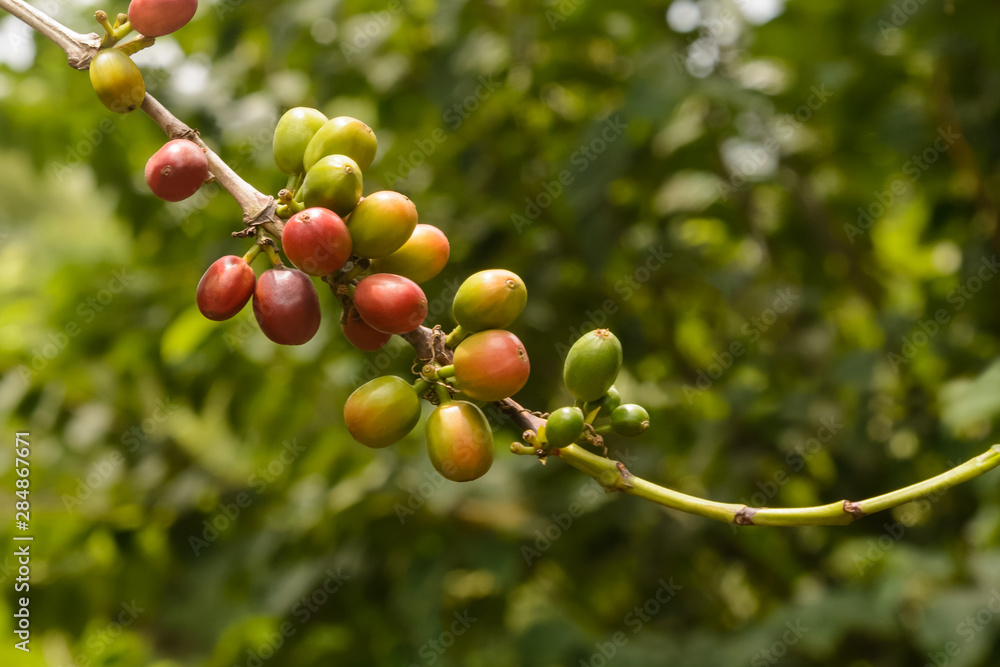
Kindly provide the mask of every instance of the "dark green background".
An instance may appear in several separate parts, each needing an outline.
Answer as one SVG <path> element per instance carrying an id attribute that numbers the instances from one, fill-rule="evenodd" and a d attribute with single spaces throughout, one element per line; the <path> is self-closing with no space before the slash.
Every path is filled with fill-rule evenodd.
<path id="1" fill-rule="evenodd" d="M 140 56 L 150 90 L 262 191 L 275 192 L 285 181 L 270 159 L 271 129 L 284 108 L 303 104 L 364 119 L 380 136 L 379 158 L 365 175 L 365 192 L 397 188 L 452 239 L 452 261 L 425 289 L 444 326 L 453 285 L 476 270 L 504 266 L 525 278 L 530 304 L 513 329 L 532 355 L 532 381 L 516 398 L 538 411 L 566 405 L 558 354 L 580 331 L 606 324 L 625 344 L 621 394 L 650 408 L 653 426 L 644 437 L 608 443 L 636 474 L 706 498 L 782 506 L 864 498 L 933 475 L 986 449 L 996 439 L 1000 409 L 1000 318 L 996 306 L 997 200 L 1000 180 L 1000 17 L 990 1 L 789 2 L 779 16 L 755 26 L 740 13 L 759 2 L 701 2 L 702 28 L 674 31 L 660 2 L 405 2 L 228 0 L 202 4 L 195 22 Z M 342 340 L 333 295 L 321 291 L 325 320 L 317 339 L 300 348 L 279 348 L 260 335 L 248 311 L 222 325 L 203 320 L 193 303 L 196 281 L 215 257 L 245 252 L 238 206 L 214 186 L 185 204 L 163 204 L 146 191 L 142 167 L 165 137 L 147 117 L 111 115 L 55 46 L 36 37 L 29 69 L 0 65 L 0 408 L 4 544 L 11 545 L 14 431 L 30 429 L 32 448 L 32 653 L 12 649 L 13 546 L 1 546 L 0 663 L 23 665 L 252 665 L 286 629 L 270 665 L 831 665 L 848 666 L 994 665 L 1000 616 L 1000 473 L 845 528 L 738 529 L 604 492 L 573 468 L 507 454 L 514 431 L 497 430 L 497 461 L 485 479 L 461 485 L 437 481 L 418 432 L 388 451 L 370 451 L 349 440 L 340 414 L 345 397 L 376 366 L 407 376 L 411 358 L 400 344 L 389 355 L 361 354 Z M 92 7 L 66 2 L 57 15 L 76 30 L 90 31 Z M 3 19 L 2 60 L 27 48 L 14 24 Z M 671 255 L 650 272 L 653 251 Z M 326 599 L 307 612 L 301 598 Z M 780 292 L 791 306 L 771 311 Z"/>

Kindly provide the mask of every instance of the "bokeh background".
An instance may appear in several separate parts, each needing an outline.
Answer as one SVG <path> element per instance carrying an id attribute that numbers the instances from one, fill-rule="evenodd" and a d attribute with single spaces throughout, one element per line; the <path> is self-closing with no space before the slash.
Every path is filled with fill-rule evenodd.
<path id="1" fill-rule="evenodd" d="M 518 400 L 541 411 L 570 402 L 560 380 L 560 355 L 581 331 L 608 325 L 625 344 L 621 394 L 650 408 L 653 427 L 637 440 L 609 439 L 610 450 L 637 474 L 710 499 L 781 506 L 864 498 L 940 472 L 986 449 L 997 437 L 1000 408 L 1000 336 L 997 209 L 1000 186 L 1000 15 L 987 0 L 830 0 L 524 1 L 204 0 L 192 24 L 138 56 L 150 90 L 262 191 L 275 192 L 285 183 L 269 155 L 273 125 L 285 109 L 302 104 L 363 119 L 377 131 L 380 151 L 364 190 L 398 189 L 452 239 L 450 267 L 426 287 L 437 321 L 449 326 L 448 304 L 457 281 L 480 269 L 505 266 L 525 278 L 531 303 L 513 329 L 529 348 L 534 373 Z M 506 454 L 516 432 L 497 429 L 497 461 L 485 479 L 460 486 L 435 477 L 418 431 L 388 451 L 368 451 L 348 438 L 340 410 L 350 391 L 376 372 L 408 375 L 411 358 L 403 344 L 366 356 L 339 335 L 335 299 L 321 291 L 325 320 L 318 337 L 300 348 L 278 348 L 258 333 L 249 309 L 227 324 L 206 322 L 194 307 L 194 286 L 214 258 L 245 252 L 239 209 L 225 192 L 210 186 L 185 204 L 163 204 L 144 187 L 143 166 L 165 137 L 146 116 L 110 114 L 57 48 L 0 15 L 0 383 L 2 543 L 12 545 L 14 431 L 31 432 L 32 653 L 12 649 L 13 545 L 0 549 L 0 663 L 30 666 L 478 665 L 782 665 L 895 666 L 996 664 L 1000 610 L 1000 473 L 844 528 L 738 529 L 603 491 L 570 467 Z M 91 0 L 35 2 L 81 33 L 94 29 Z"/>

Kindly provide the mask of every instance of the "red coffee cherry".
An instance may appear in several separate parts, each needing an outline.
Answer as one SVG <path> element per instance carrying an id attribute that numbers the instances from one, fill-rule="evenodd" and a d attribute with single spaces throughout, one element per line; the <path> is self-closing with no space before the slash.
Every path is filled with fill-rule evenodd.
<path id="1" fill-rule="evenodd" d="M 311 279 L 304 273 L 295 269 L 275 268 L 263 273 L 257 283 L 253 298 L 253 307 L 255 316 L 262 331 L 269 339 L 277 343 L 287 345 L 299 345 L 308 342 L 318 330 L 321 318 L 318 295 Z"/>
<path id="2" fill-rule="evenodd" d="M 345 338 L 357 348 L 363 351 L 372 351 L 382 348 L 391 338 L 392 334 L 380 332 L 368 325 L 361 317 L 357 310 L 352 308 L 342 321 L 341 324 Z"/>
<path id="3" fill-rule="evenodd" d="M 241 257 L 230 255 L 216 260 L 203 275 L 197 287 L 197 304 L 202 314 L 210 320 L 219 321 L 228 319 L 240 312 L 254 293 L 256 278 L 251 266 Z"/>
<path id="4" fill-rule="evenodd" d="M 282 232 L 282 248 L 289 259 L 297 268 L 310 275 L 321 277 L 329 274 L 344 266 L 352 253 L 352 242 L 347 227 L 339 215 L 325 208 L 315 207 L 298 212 L 287 221 Z"/>
<path id="5" fill-rule="evenodd" d="M 447 263 L 450 252 L 450 246 L 446 235 L 438 228 L 428 224 L 417 224 L 408 240 L 397 250 L 384 258 L 373 260 L 371 264 L 372 271 L 380 273 L 394 273 L 408 278 L 419 284 L 427 281 L 438 275 Z"/>
<path id="6" fill-rule="evenodd" d="M 176 202 L 188 198 L 196 192 L 209 175 L 208 163 L 204 150 L 193 142 L 183 139 L 176 139 L 168 142 L 157 151 L 148 161 L 145 168 L 145 179 L 152 192 L 165 201 Z"/>
<path id="7" fill-rule="evenodd" d="M 476 333 L 463 340 L 454 353 L 455 384 L 460 391 L 473 399 L 487 401 L 496 401 L 513 395 L 525 385 L 529 377 L 530 367 L 528 356 L 522 343 L 515 335 L 505 330 L 494 329 Z"/>
<path id="8" fill-rule="evenodd" d="M 157 37 L 166 35 L 175 31 L 187 24 L 197 11 L 197 0 L 132 0 L 128 9 L 128 15 L 131 27 L 143 35 L 150 37 Z"/>
<path id="9" fill-rule="evenodd" d="M 407 278 L 393 274 L 375 274 L 363 278 L 357 286 L 354 293 L 354 303 L 362 318 L 373 328 L 384 333 L 405 334 L 419 327 L 427 316 L 428 306 L 426 297 L 422 289 L 415 283 Z"/>
<path id="10" fill-rule="evenodd" d="M 429 457 L 436 470 L 444 477 L 455 482 L 471 481 L 484 475 L 491 467 L 493 460 L 493 434 L 486 417 L 476 405 L 465 401 L 453 401 L 440 406 L 430 414 L 424 427 Z"/>

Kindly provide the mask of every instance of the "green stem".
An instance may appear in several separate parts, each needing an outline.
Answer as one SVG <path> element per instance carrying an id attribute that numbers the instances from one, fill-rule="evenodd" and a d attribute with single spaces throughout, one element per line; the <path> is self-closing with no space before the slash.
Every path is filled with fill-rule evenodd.
<path id="1" fill-rule="evenodd" d="M 243 257 L 244 261 L 251 265 L 258 255 L 259 256 L 263 249 L 261 245 L 255 243 L 250 249 Z"/>
<path id="2" fill-rule="evenodd" d="M 451 349 L 455 349 L 468 334 L 464 330 L 461 325 L 457 325 L 447 336 L 445 340 L 445 345 Z"/>
<path id="3" fill-rule="evenodd" d="M 423 396 L 433 384 L 422 378 L 419 378 L 414 382 L 412 386 L 414 390 L 418 396 Z"/>
<path id="4" fill-rule="evenodd" d="M 352 267 L 343 277 L 338 280 L 341 282 L 348 282 L 356 278 L 366 272 L 370 267 L 370 262 L 366 259 L 357 258 Z"/>
<path id="5" fill-rule="evenodd" d="M 533 447 L 525 445 L 520 442 L 513 442 L 510 447 L 511 452 L 516 455 L 528 455 L 537 456 L 537 450 Z"/>
<path id="6" fill-rule="evenodd" d="M 132 28 L 126 14 L 119 14 L 116 21 L 112 34 L 116 41 L 121 39 L 128 35 L 132 30 Z M 125 17 L 124 22 L 122 19 L 123 15 Z"/>
<path id="7" fill-rule="evenodd" d="M 631 474 L 622 463 L 593 454 L 576 445 L 572 445 L 553 451 L 554 455 L 594 478 L 609 491 L 618 490 L 670 508 L 729 523 L 742 525 L 797 526 L 848 524 L 864 516 L 892 508 L 925 496 L 937 495 L 950 488 L 979 476 L 1000 465 L 1000 443 L 982 454 L 942 474 L 892 492 L 857 502 L 845 500 L 820 506 L 797 508 L 751 508 L 746 505 L 716 502 L 684 494 L 652 483 Z"/>
<path id="8" fill-rule="evenodd" d="M 443 366 L 437 369 L 436 373 L 439 379 L 444 379 L 454 377 L 455 372 L 453 365 L 446 365 L 448 366 Z"/>
<path id="9" fill-rule="evenodd" d="M 295 174 L 290 175 L 285 188 L 289 191 L 291 198 L 294 199 L 302 185 L 305 175 L 303 171 Z"/>
<path id="10" fill-rule="evenodd" d="M 301 211 L 306 207 L 298 201 L 293 199 L 285 203 L 280 203 L 277 212 L 279 216 L 286 219 Z"/>
<path id="11" fill-rule="evenodd" d="M 123 44 L 119 44 L 114 47 L 129 56 L 133 55 L 138 52 L 153 45 L 155 42 L 155 38 L 143 36 L 138 38 L 137 38 Z"/>
<path id="12" fill-rule="evenodd" d="M 280 267 L 284 265 L 274 247 L 271 243 L 262 243 L 261 246 L 274 267 Z"/>
<path id="13" fill-rule="evenodd" d="M 113 46 L 117 41 L 115 34 L 115 28 L 110 22 L 107 13 L 103 10 L 96 10 L 94 16 L 99 25 L 105 30 L 105 35 L 102 40 L 101 44 L 102 48 Z"/>
<path id="14" fill-rule="evenodd" d="M 451 402 L 452 398 L 447 388 L 440 384 L 435 384 L 434 387 L 436 393 L 439 399 L 441 405 Z"/>

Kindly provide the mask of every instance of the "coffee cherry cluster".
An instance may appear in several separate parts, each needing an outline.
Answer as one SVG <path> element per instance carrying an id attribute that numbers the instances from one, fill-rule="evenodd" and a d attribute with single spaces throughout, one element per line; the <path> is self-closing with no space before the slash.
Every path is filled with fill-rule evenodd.
<path id="1" fill-rule="evenodd" d="M 393 334 L 406 334 L 420 327 L 427 315 L 427 298 L 418 283 L 433 278 L 446 266 L 450 244 L 441 230 L 419 222 L 416 207 L 406 196 L 394 191 L 379 191 L 363 197 L 363 170 L 371 165 L 377 149 L 377 136 L 363 121 L 344 116 L 328 119 L 318 110 L 302 107 L 286 111 L 276 127 L 272 149 L 277 167 L 289 176 L 289 185 L 278 194 L 278 215 L 286 219 L 278 240 L 256 229 L 257 243 L 242 259 L 231 255 L 216 261 L 204 275 L 198 289 L 198 306 L 209 319 L 232 317 L 252 297 L 255 317 L 263 333 L 274 342 L 289 345 L 305 344 L 317 333 L 321 319 L 318 295 L 311 277 L 320 278 L 332 286 L 343 309 L 340 322 L 346 339 L 360 349 L 371 352 L 385 345 Z M 168 151 L 171 141 L 152 158 L 146 176 L 152 190 L 168 200 L 164 187 L 148 178 L 149 173 L 158 174 L 169 156 L 172 179 L 197 190 L 196 177 L 182 178 L 182 151 Z M 255 281 L 246 279 L 253 258 L 264 252 L 274 265 Z M 280 249 L 294 268 L 286 267 L 276 249 L 280 239 Z"/>
<path id="2" fill-rule="evenodd" d="M 416 426 L 419 408 L 413 408 L 412 398 L 433 389 L 437 406 L 425 424 L 425 437 L 429 459 L 440 474 L 451 481 L 469 481 L 482 476 L 492 465 L 494 444 L 491 427 L 480 407 L 482 403 L 501 400 L 518 392 L 528 381 L 530 365 L 525 347 L 514 334 L 506 330 L 517 318 L 526 304 L 527 294 L 523 281 L 514 273 L 499 268 L 475 273 L 462 283 L 453 302 L 452 313 L 457 325 L 446 339 L 446 345 L 453 350 L 453 363 L 443 367 L 432 363 L 424 367 L 421 378 L 412 386 L 397 377 L 379 377 L 355 391 L 346 403 L 344 414 L 348 429 L 356 440 L 370 447 L 383 447 L 402 439 Z M 354 294 L 360 308 L 362 281 Z"/>
<path id="3" fill-rule="evenodd" d="M 552 412 L 539 430 L 533 443 L 542 453 L 579 442 L 594 441 L 596 436 L 610 432 L 626 436 L 638 436 L 649 428 L 649 414 L 642 406 L 635 404 L 621 404 L 621 398 L 614 384 L 622 365 L 622 347 L 617 337 L 605 328 L 586 333 L 573 344 L 564 362 L 564 383 L 575 399 L 574 405 L 560 408 Z M 608 419 L 609 423 L 602 426 L 593 426 L 600 420 Z"/>
<path id="4" fill-rule="evenodd" d="M 273 141 L 274 163 L 289 177 L 287 186 L 277 194 L 275 211 L 282 225 L 253 226 L 235 236 L 256 238 L 244 256 L 227 255 L 213 262 L 197 284 L 196 303 L 205 317 L 219 322 L 233 317 L 250 302 L 259 327 L 267 338 L 281 345 L 301 345 L 312 339 L 320 328 L 321 312 L 314 277 L 330 285 L 342 309 L 340 324 L 346 339 L 362 351 L 373 351 L 385 345 L 394 334 L 407 335 L 420 327 L 428 314 L 428 300 L 419 284 L 437 276 L 449 260 L 449 242 L 442 230 L 419 221 L 415 204 L 402 193 L 385 190 L 364 195 L 364 172 L 374 161 L 378 147 L 377 136 L 365 122 L 348 116 L 327 117 L 316 109 L 300 107 L 287 111 L 278 122 Z M 433 329 L 434 359 L 426 360 L 415 383 L 393 375 L 376 378 L 354 391 L 344 406 L 344 421 L 353 439 L 370 448 L 384 448 L 406 437 L 419 424 L 422 398 L 436 405 L 423 427 L 428 455 L 436 471 L 451 481 L 470 481 L 483 476 L 493 464 L 493 431 L 482 409 L 485 403 L 501 401 L 521 391 L 530 376 L 530 362 L 524 344 L 509 329 L 527 305 L 527 289 L 519 276 L 502 268 L 473 273 L 460 285 L 451 308 L 456 326 L 447 334 Z M 564 379 L 577 404 L 554 411 L 534 442 L 540 455 L 576 442 L 594 442 L 601 430 L 636 436 L 648 427 L 648 414 L 638 405 L 622 405 L 613 384 L 623 361 L 620 342 L 610 331 L 598 330 L 579 339 L 566 358 Z M 186 138 L 167 142 L 146 163 L 145 178 L 153 194 L 174 203 L 192 196 L 210 176 L 206 150 Z M 134 0 L 130 12 L 148 34 L 164 34 L 185 24 L 196 7 L 179 0 L 178 13 L 164 12 L 167 0 Z M 108 49 L 103 59 L 125 70 L 135 66 L 124 53 Z M 263 253 L 272 265 L 257 277 L 250 264 Z M 594 427 L 595 420 L 607 418 L 611 425 Z"/>
<path id="5" fill-rule="evenodd" d="M 393 334 L 407 334 L 419 327 L 428 314 L 427 299 L 418 283 L 435 277 L 448 262 L 449 242 L 439 228 L 419 223 L 415 204 L 399 192 L 382 191 L 363 196 L 364 171 L 376 157 L 377 137 L 363 121 L 343 116 L 328 119 L 316 109 L 294 108 L 282 115 L 273 138 L 276 166 L 289 176 L 289 185 L 278 194 L 278 215 L 285 219 L 279 246 L 294 268 L 285 267 L 277 251 L 278 244 L 259 228 L 255 245 L 244 257 L 226 256 L 213 263 L 198 285 L 198 306 L 211 320 L 231 317 L 251 299 L 258 324 L 266 336 L 277 343 L 295 345 L 309 341 L 319 328 L 320 310 L 313 276 L 331 285 L 342 307 L 341 323 L 346 339 L 366 352 L 384 346 Z M 448 355 L 426 362 L 414 384 L 395 376 L 381 376 L 356 389 L 344 406 L 344 422 L 355 441 L 372 448 L 384 448 L 406 437 L 419 424 L 422 397 L 436 404 L 423 427 L 428 456 L 435 469 L 448 480 L 469 481 L 483 476 L 492 466 L 494 442 L 491 427 L 482 410 L 484 403 L 504 400 L 522 390 L 530 375 L 530 362 L 524 344 L 509 329 L 527 305 L 527 289 L 519 276 L 502 268 L 475 272 L 460 284 L 451 308 L 456 327 L 443 340 Z M 606 329 L 589 333 L 576 342 L 565 359 L 564 380 L 577 404 L 556 410 L 536 435 L 539 454 L 577 442 L 595 443 L 601 431 L 635 436 L 648 428 L 648 415 L 639 405 L 622 405 L 613 384 L 623 363 L 620 341 Z M 263 251 L 274 265 L 256 280 L 249 265 Z M 609 425 L 594 425 L 605 418 Z"/>
<path id="6" fill-rule="evenodd" d="M 118 14 L 115 23 L 111 24 L 105 11 L 97 11 L 95 16 L 106 32 L 99 51 L 92 60 L 89 67 L 91 83 L 101 102 L 111 111 L 122 114 L 132 112 L 141 105 L 145 97 L 145 85 L 141 72 L 129 56 L 150 45 L 154 38 L 172 33 L 187 24 L 197 11 L 197 0 L 131 0 L 127 14 Z M 140 33 L 139 37 L 123 44 L 117 43 L 134 30 Z"/>

